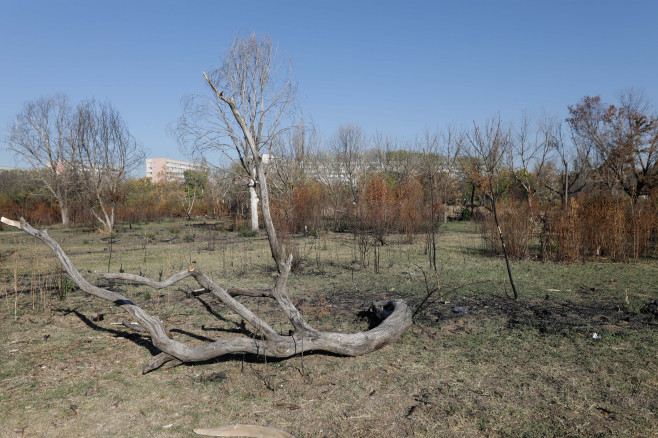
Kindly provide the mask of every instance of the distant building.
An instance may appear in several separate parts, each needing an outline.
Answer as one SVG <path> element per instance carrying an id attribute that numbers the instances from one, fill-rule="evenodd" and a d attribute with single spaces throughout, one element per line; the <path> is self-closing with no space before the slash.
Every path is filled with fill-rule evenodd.
<path id="1" fill-rule="evenodd" d="M 203 165 L 196 163 L 183 161 L 166 158 L 150 158 L 146 160 L 146 177 L 152 179 L 150 180 L 154 183 L 165 181 L 180 180 L 184 179 L 184 171 L 189 170 L 201 169 Z"/>

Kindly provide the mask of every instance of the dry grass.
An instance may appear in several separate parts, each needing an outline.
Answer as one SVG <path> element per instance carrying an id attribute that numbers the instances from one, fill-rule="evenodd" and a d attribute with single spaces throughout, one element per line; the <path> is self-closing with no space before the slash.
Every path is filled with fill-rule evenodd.
<path id="1" fill-rule="evenodd" d="M 649 436 L 658 433 L 655 417 L 658 410 L 658 318 L 642 311 L 644 304 L 657 299 L 658 262 L 630 264 L 596 263 L 566 265 L 520 261 L 513 265 L 522 299 L 514 302 L 506 298 L 503 260 L 482 256 L 480 238 L 470 224 L 452 224 L 442 236 L 439 254 L 445 267 L 440 278 L 445 292 L 461 287 L 426 308 L 400 342 L 363 357 L 347 358 L 314 353 L 281 361 L 241 355 L 141 375 L 141 368 L 155 352 L 148 339 L 114 324 L 127 316 L 107 303 L 85 297 L 78 291 L 52 289 L 59 275 L 52 257 L 24 234 L 4 231 L 0 235 L 0 253 L 4 283 L 0 303 L 0 419 L 4 436 L 134 436 L 139 437 L 194 436 L 192 429 L 240 423 L 274 425 L 302 437 L 327 436 Z M 380 275 L 371 266 L 362 271 L 352 236 L 331 233 L 319 238 L 298 238 L 297 249 L 306 259 L 290 281 L 290 295 L 316 328 L 352 331 L 367 329 L 367 322 L 356 315 L 374 298 L 400 296 L 417 305 L 426 292 L 422 271 L 428 264 L 422 243 L 407 245 L 405 235 L 388 238 L 380 256 Z M 192 264 L 224 286 L 265 287 L 272 283 L 271 259 L 263 236 L 248 238 L 203 226 L 178 222 L 151 224 L 119 231 L 113 244 L 111 269 L 165 277 Z M 124 293 L 166 321 L 175 337 L 195 343 L 201 337 L 231 336 L 241 321 L 209 296 L 189 294 L 193 282 L 158 292 L 122 284 Z M 60 241 L 82 271 L 107 271 L 109 243 L 101 234 L 55 228 L 50 234 Z M 246 299 L 244 303 L 285 332 L 289 326 L 268 300 Z M 466 316 L 452 313 L 451 306 L 468 307 Z M 212 372 L 226 372 L 224 381 L 209 380 Z M 102 322 L 90 320 L 98 312 L 105 314 Z M 599 341 L 591 338 L 594 331 L 603 336 Z"/>

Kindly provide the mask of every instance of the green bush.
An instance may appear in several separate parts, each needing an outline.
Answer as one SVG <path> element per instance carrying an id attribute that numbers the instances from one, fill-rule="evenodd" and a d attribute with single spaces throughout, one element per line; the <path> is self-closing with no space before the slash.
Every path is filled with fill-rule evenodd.
<path id="1" fill-rule="evenodd" d="M 77 286 L 71 278 L 67 276 L 61 276 L 60 281 L 58 295 L 59 300 L 61 301 L 65 300 L 67 295 L 75 290 Z"/>
<path id="2" fill-rule="evenodd" d="M 258 232 L 257 231 L 253 231 L 248 228 L 244 227 L 243 227 L 239 229 L 239 233 L 242 237 L 246 237 L 248 238 L 257 236 Z"/>

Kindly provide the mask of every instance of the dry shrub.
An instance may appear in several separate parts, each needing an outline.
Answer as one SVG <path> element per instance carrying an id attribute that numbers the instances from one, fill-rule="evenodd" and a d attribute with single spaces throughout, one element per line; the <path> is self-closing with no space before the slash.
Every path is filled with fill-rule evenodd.
<path id="1" fill-rule="evenodd" d="M 384 244 L 385 237 L 393 230 L 393 222 L 396 216 L 396 204 L 393 192 L 389 186 L 388 181 L 380 175 L 371 175 L 365 187 L 365 190 L 361 193 L 359 205 L 357 209 L 358 222 L 363 225 L 373 233 L 375 240 Z"/>
<path id="2" fill-rule="evenodd" d="M 273 221 L 279 237 L 287 252 L 293 254 L 293 263 L 291 270 L 296 273 L 308 258 L 311 251 L 310 247 L 295 237 L 296 233 L 319 235 L 323 227 L 323 218 L 325 194 L 321 185 L 313 181 L 309 181 L 271 199 L 271 212 Z"/>
<path id="3" fill-rule="evenodd" d="M 278 231 L 290 234 L 303 232 L 306 234 L 317 234 L 323 229 L 323 219 L 325 192 L 321 185 L 310 180 L 309 182 L 295 187 L 287 193 L 283 193 L 276 197 L 271 199 L 271 207 L 272 215 L 275 226 Z"/>
<path id="4" fill-rule="evenodd" d="M 528 204 L 520 201 L 508 200 L 510 201 L 502 201 L 497 204 L 497 209 L 499 220 L 509 257 L 519 259 L 531 256 L 535 240 L 535 222 Z M 481 216 L 480 225 L 480 231 L 483 239 L 485 251 L 491 254 L 502 255 L 503 253 L 501 242 L 492 212 Z"/>
<path id="5" fill-rule="evenodd" d="M 19 203 L 11 199 L 0 197 L 0 210 L 4 216 L 12 218 L 24 217 L 29 222 L 38 225 L 49 225 L 61 221 L 61 215 L 57 206 L 48 201 L 39 199 L 29 200 Z"/>
<path id="6" fill-rule="evenodd" d="M 556 206 L 547 211 L 542 232 L 543 258 L 559 261 L 572 261 L 595 256 L 605 257 L 617 261 L 650 256 L 656 245 L 656 235 L 658 231 L 658 212 L 655 205 L 647 200 L 640 200 L 633 204 L 630 200 L 617 199 L 607 196 L 594 196 L 571 199 L 567 210 Z"/>
<path id="7" fill-rule="evenodd" d="M 159 219 L 160 217 L 157 205 L 153 202 L 144 202 L 140 204 L 133 204 L 123 205 L 117 208 L 116 214 L 119 220 L 131 223 L 145 222 Z"/>
<path id="8" fill-rule="evenodd" d="M 396 194 L 398 202 L 397 205 L 398 211 L 396 223 L 398 231 L 405 234 L 409 243 L 413 242 L 414 235 L 421 227 L 423 223 L 422 204 L 423 206 L 423 189 L 420 183 L 415 179 L 404 181 L 397 187 Z"/>
<path id="9" fill-rule="evenodd" d="M 549 207 L 543 218 L 543 225 L 540 238 L 541 242 L 541 257 L 544 259 L 549 259 L 557 261 L 572 261 L 578 259 L 583 252 L 581 247 L 583 239 L 581 234 L 582 230 L 576 219 L 578 216 L 578 204 L 575 199 L 572 199 L 569 206 L 569 211 L 565 212 L 561 206 L 557 205 Z"/>
<path id="10" fill-rule="evenodd" d="M 646 257 L 651 255 L 658 245 L 658 209 L 655 204 L 648 202 L 640 202 L 632 206 L 630 217 L 630 221 L 627 222 L 627 227 L 632 237 L 632 243 L 630 255 L 634 258 Z"/>
<path id="11" fill-rule="evenodd" d="M 325 193 L 323 187 L 319 184 L 315 182 L 308 182 L 305 184 L 297 187 L 293 190 L 294 210 L 294 220 L 293 224 L 296 230 L 308 232 L 317 233 L 322 229 Z"/>
<path id="12" fill-rule="evenodd" d="M 28 221 L 35 224 L 48 224 L 52 223 L 61 219 L 61 214 L 57 211 L 60 210 L 50 203 L 41 201 L 35 203 L 32 208 L 28 215 L 31 218 Z"/>
<path id="13" fill-rule="evenodd" d="M 625 239 L 625 207 L 619 202 L 607 197 L 590 197 L 584 202 L 577 218 L 580 223 L 582 241 L 581 245 L 586 256 L 593 255 L 609 257 L 614 260 L 623 258 Z"/>
<path id="14" fill-rule="evenodd" d="M 542 213 L 533 213 L 524 202 L 508 201 L 497 204 L 499 218 L 509 257 L 522 258 L 533 256 L 546 260 L 563 261 L 573 261 L 599 256 L 615 261 L 641 258 L 653 255 L 657 247 L 658 233 L 658 207 L 646 198 L 633 203 L 627 199 L 617 199 L 610 196 L 597 195 L 572 198 L 567 209 L 557 205 L 545 205 Z M 480 228 L 486 252 L 498 255 L 503 253 L 492 212 L 480 217 Z M 538 235 L 540 243 L 539 253 L 535 254 L 535 240 Z M 541 221 L 541 227 L 537 226 Z"/>

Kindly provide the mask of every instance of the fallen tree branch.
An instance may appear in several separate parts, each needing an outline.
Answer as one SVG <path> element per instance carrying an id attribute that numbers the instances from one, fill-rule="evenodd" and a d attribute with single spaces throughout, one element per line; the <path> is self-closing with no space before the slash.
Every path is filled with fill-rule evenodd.
<path id="1" fill-rule="evenodd" d="M 239 337 L 214 341 L 200 345 L 190 346 L 170 338 L 163 322 L 158 318 L 152 316 L 121 294 L 92 285 L 80 273 L 56 241 L 49 236 L 46 230 L 35 230 L 22 217 L 20 222 L 2 217 L 2 222 L 20 229 L 43 242 L 51 249 L 71 278 L 84 292 L 113 303 L 127 312 L 135 319 L 141 328 L 148 332 L 153 343 L 162 353 L 154 357 L 143 369 L 144 373 L 166 366 L 174 366 L 183 363 L 205 361 L 232 353 L 248 353 L 278 358 L 286 358 L 308 351 L 324 351 L 347 356 L 363 355 L 376 350 L 398 339 L 411 323 L 411 311 L 403 300 L 391 300 L 372 304 L 376 315 L 384 320 L 379 325 L 368 331 L 350 334 L 317 331 L 308 325 L 286 293 L 286 283 L 290 270 L 292 255 L 280 267 L 280 271 L 270 295 L 278 302 L 295 329 L 289 336 L 278 335 L 270 326 L 239 302 L 227 291 L 213 282 L 199 270 L 192 266 L 162 282 L 156 282 L 147 278 L 128 274 L 113 274 L 114 278 L 122 277 L 158 288 L 172 285 L 186 278 L 191 277 L 254 327 L 258 336 L 253 338 Z M 134 324 L 125 324 L 133 328 Z"/>
<path id="2" fill-rule="evenodd" d="M 162 289 L 174 285 L 180 281 L 191 276 L 189 269 L 175 274 L 163 281 L 156 281 L 146 277 L 134 274 L 126 273 L 98 273 L 108 280 L 118 280 L 134 284 L 140 284 L 149 286 L 156 290 Z M 227 290 L 228 294 L 233 297 L 240 296 L 258 297 L 273 298 L 269 290 L 240 288 L 232 288 Z M 208 291 L 207 289 L 204 288 L 193 291 L 196 292 Z"/>
<path id="3" fill-rule="evenodd" d="M 139 275 L 127 273 L 100 273 L 105 278 L 111 280 L 119 280 L 135 284 L 140 284 L 149 286 L 157 290 L 174 285 L 180 281 L 191 276 L 190 270 L 184 270 L 174 275 L 163 281 L 159 282 Z M 269 290 L 241 288 L 231 288 L 226 290 L 231 297 L 244 296 L 260 298 L 273 298 Z M 210 292 L 205 288 L 193 290 L 193 292 Z"/>

